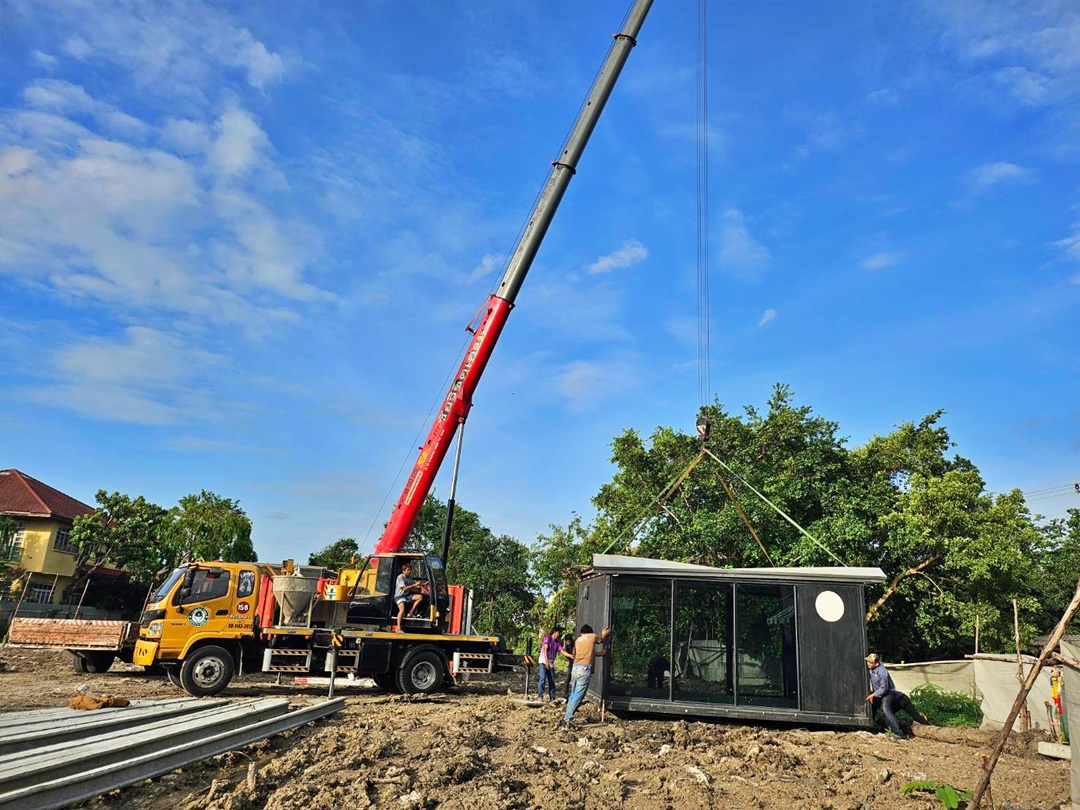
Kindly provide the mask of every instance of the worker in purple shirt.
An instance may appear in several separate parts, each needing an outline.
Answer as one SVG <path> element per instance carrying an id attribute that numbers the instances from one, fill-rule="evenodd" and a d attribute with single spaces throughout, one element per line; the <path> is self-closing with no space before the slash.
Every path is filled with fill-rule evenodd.
<path id="1" fill-rule="evenodd" d="M 543 636 L 540 648 L 539 660 L 538 699 L 542 701 L 546 685 L 549 695 L 549 702 L 554 701 L 556 696 L 555 665 L 562 648 L 560 641 L 561 629 L 556 627 L 551 629 L 549 633 Z"/>
<path id="2" fill-rule="evenodd" d="M 866 700 L 872 703 L 874 714 L 880 708 L 892 733 L 898 741 L 906 738 L 896 716 L 896 711 L 905 711 L 916 721 L 923 724 L 928 724 L 927 719 L 915 708 L 906 694 L 896 689 L 893 681 L 887 670 L 881 663 L 878 654 L 872 653 L 865 658 L 872 689 Z"/>

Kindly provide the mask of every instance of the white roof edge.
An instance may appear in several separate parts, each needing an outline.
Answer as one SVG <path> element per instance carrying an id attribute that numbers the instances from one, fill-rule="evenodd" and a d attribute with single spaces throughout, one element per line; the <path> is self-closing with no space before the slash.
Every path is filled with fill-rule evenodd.
<path id="1" fill-rule="evenodd" d="M 810 567 L 719 568 L 680 562 L 628 556 L 595 554 L 593 558 L 593 570 L 603 573 L 646 573 L 697 574 L 710 577 L 731 576 L 738 578 L 756 577 L 784 579 L 842 579 L 867 582 L 884 582 L 886 577 L 882 569 L 875 567 L 860 567 L 838 566 Z"/>

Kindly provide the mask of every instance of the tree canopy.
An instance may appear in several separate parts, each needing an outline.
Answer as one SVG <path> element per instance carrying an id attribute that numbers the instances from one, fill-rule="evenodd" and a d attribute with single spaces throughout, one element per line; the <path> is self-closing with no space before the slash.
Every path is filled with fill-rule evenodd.
<path id="1" fill-rule="evenodd" d="M 341 538 L 322 549 L 309 555 L 308 564 L 325 568 L 336 571 L 355 564 L 359 555 L 359 547 L 357 541 L 353 538 Z"/>
<path id="2" fill-rule="evenodd" d="M 566 528 L 555 527 L 534 546 L 534 573 L 544 589 L 559 595 L 564 571 L 601 550 L 723 567 L 827 565 L 877 566 L 885 572 L 888 581 L 868 592 L 870 642 L 900 659 L 970 653 L 977 615 L 982 649 L 1009 650 L 1013 636 L 1012 599 L 1018 602 L 1023 638 L 1047 631 L 1068 603 L 1080 571 L 1080 516 L 1043 525 L 1029 512 L 1020 491 L 991 494 L 973 462 L 957 454 L 939 410 L 850 449 L 837 424 L 796 403 L 788 387 L 777 385 L 763 411 L 748 406 L 736 416 L 717 403 L 702 410 L 712 426 L 706 446 L 726 467 L 705 456 L 668 499 L 659 498 L 702 452 L 699 436 L 659 426 L 647 440 L 631 429 L 614 438 L 612 459 L 617 471 L 593 499 L 598 515 L 588 528 L 576 516 Z M 572 608 L 572 592 L 554 600 L 548 612 L 565 615 Z M 808 537 L 750 490 L 752 486 L 807 531 Z M 762 542 L 759 546 L 746 525 L 748 521 Z"/>
<path id="3" fill-rule="evenodd" d="M 235 501 L 204 490 L 200 494 L 184 496 L 176 507 L 167 510 L 143 497 L 99 490 L 96 495 L 97 508 L 93 514 L 76 517 L 70 537 L 76 548 L 76 566 L 83 568 L 90 577 L 98 567 L 106 566 L 125 570 L 134 582 L 150 584 L 162 568 L 170 568 L 184 561 L 197 558 L 235 562 L 257 560 L 251 539 L 251 521 Z M 74 589 L 82 588 L 84 579 L 80 576 L 70 587 Z"/>
<path id="4" fill-rule="evenodd" d="M 182 497 L 177 506 L 170 510 L 167 517 L 167 532 L 169 544 L 173 547 L 175 556 L 179 560 L 193 559 L 220 560 L 228 562 L 258 561 L 251 539 L 252 523 L 236 501 L 203 490 L 197 495 L 193 494 Z"/>

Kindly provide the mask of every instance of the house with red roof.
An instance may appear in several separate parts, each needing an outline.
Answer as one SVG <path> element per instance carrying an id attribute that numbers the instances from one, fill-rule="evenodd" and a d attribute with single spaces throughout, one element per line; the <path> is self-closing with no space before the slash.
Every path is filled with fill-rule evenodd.
<path id="1" fill-rule="evenodd" d="M 9 518 L 15 522 L 15 534 L 0 547 L 0 563 L 14 564 L 30 575 L 24 582 L 23 602 L 60 603 L 66 588 L 75 579 L 77 550 L 69 537 L 75 517 L 94 513 L 94 508 L 16 469 L 0 470 L 0 516 Z M 0 592 L 0 599 L 8 598 L 8 594 Z"/>

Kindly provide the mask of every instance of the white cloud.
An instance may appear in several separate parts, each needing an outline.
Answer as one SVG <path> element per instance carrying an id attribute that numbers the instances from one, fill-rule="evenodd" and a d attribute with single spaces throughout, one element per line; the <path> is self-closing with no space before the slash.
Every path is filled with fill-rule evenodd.
<path id="1" fill-rule="evenodd" d="M 991 87 L 996 87 L 1024 105 L 1039 105 L 1060 102 L 1069 103 L 1080 80 L 1080 5 L 1060 0 L 1033 0 L 1029 2 L 988 4 L 974 0 L 953 0 L 944 3 L 928 1 L 924 3 L 929 12 L 943 21 L 945 28 L 945 41 L 971 69 L 984 75 Z"/>
<path id="2" fill-rule="evenodd" d="M 586 266 L 585 271 L 591 274 L 605 273 L 615 269 L 625 268 L 644 261 L 649 255 L 646 247 L 636 239 L 630 238 L 619 249 L 598 259 Z"/>
<path id="3" fill-rule="evenodd" d="M 163 146 L 184 155 L 199 155 L 209 152 L 213 144 L 213 139 L 209 127 L 203 122 L 184 119 L 171 119 L 161 128 L 160 137 Z"/>
<path id="4" fill-rule="evenodd" d="M 207 351 L 186 346 L 179 336 L 144 327 L 129 327 L 120 339 L 86 338 L 59 351 L 51 358 L 50 371 L 53 382 L 39 388 L 16 392 L 23 398 L 42 405 L 70 410 L 96 419 L 154 425 L 164 425 L 204 419 L 222 410 L 221 404 L 211 408 L 207 392 L 198 385 L 207 375 L 226 366 L 226 358 Z"/>
<path id="5" fill-rule="evenodd" d="M 879 252 L 864 259 L 859 262 L 859 266 L 864 269 L 871 270 L 879 270 L 896 265 L 901 259 L 903 254 L 895 252 Z"/>
<path id="6" fill-rule="evenodd" d="M 222 78 L 235 71 L 249 87 L 262 91 L 282 79 L 288 70 L 285 58 L 254 37 L 249 30 L 238 25 L 221 7 L 193 0 L 142 4 L 103 2 L 92 5 L 64 0 L 40 0 L 31 7 L 63 42 L 61 49 L 68 56 L 81 61 L 103 61 L 122 66 L 140 86 L 152 88 L 158 97 L 175 96 L 204 99 L 203 88 L 222 84 Z"/>
<path id="7" fill-rule="evenodd" d="M 274 304 L 275 296 L 290 302 L 332 299 L 305 279 L 307 261 L 318 245 L 309 227 L 277 215 L 255 193 L 279 177 L 268 138 L 251 114 L 234 102 L 214 122 L 191 119 L 169 119 L 155 140 L 181 154 L 141 146 L 142 134 L 153 131 L 149 125 L 89 95 L 84 88 L 63 81 L 41 80 L 27 88 L 24 97 L 37 108 L 0 114 L 0 127 L 15 144 L 0 155 L 0 273 L 46 285 L 61 297 L 99 300 L 115 307 L 157 308 L 257 326 L 261 330 L 296 315 Z"/>
<path id="8" fill-rule="evenodd" d="M 719 234 L 718 264 L 723 271 L 733 276 L 741 278 L 757 278 L 766 270 L 771 260 L 770 251 L 749 233 L 743 213 L 737 209 L 728 209 L 722 213 Z"/>
<path id="9" fill-rule="evenodd" d="M 226 110 L 216 123 L 216 137 L 210 150 L 210 164 L 216 171 L 228 177 L 233 177 L 247 172 L 260 162 L 262 155 L 268 147 L 269 143 L 267 136 L 248 112 L 234 106 Z"/>
<path id="10" fill-rule="evenodd" d="M 1061 240 L 1054 242 L 1053 246 L 1058 248 L 1071 258 L 1080 262 L 1080 221 L 1074 225 L 1076 232 L 1069 236 Z M 1073 279 L 1072 283 L 1077 283 L 1077 279 Z"/>
<path id="11" fill-rule="evenodd" d="M 885 88 L 872 91 L 866 95 L 865 99 L 868 103 L 885 106 L 895 106 L 899 104 L 900 98 L 899 93 L 892 89 Z"/>
<path id="12" fill-rule="evenodd" d="M 59 61 L 55 56 L 46 53 L 40 50 L 34 50 L 31 54 L 31 59 L 34 64 L 47 70 L 51 70 L 58 66 Z"/>
<path id="13" fill-rule="evenodd" d="M 1000 161 L 983 164 L 968 174 L 967 181 L 969 192 L 973 195 L 980 195 L 999 185 L 1006 184 L 1014 185 L 1019 184 L 1025 184 L 1033 181 L 1033 173 L 1015 164 Z"/>
<path id="14" fill-rule="evenodd" d="M 556 391 L 566 399 L 568 410 L 576 412 L 591 410 L 611 397 L 624 396 L 627 391 L 637 387 L 638 376 L 635 372 L 631 363 L 619 360 L 605 362 L 579 361 L 563 365 L 557 373 L 555 387 Z"/>
<path id="15" fill-rule="evenodd" d="M 110 104 L 93 99 L 83 87 L 65 81 L 49 79 L 41 79 L 28 86 L 22 94 L 30 106 L 64 115 L 70 118 L 85 115 L 97 122 L 100 127 L 113 134 L 130 139 L 143 139 L 149 131 L 148 126 L 140 120 L 121 111 Z"/>
<path id="16" fill-rule="evenodd" d="M 26 147 L 14 146 L 4 149 L 0 149 L 0 175 L 11 177 L 24 173 L 39 163 L 40 159 L 34 150 Z"/>
<path id="17" fill-rule="evenodd" d="M 505 257 L 500 254 L 486 254 L 478 265 L 472 269 L 469 275 L 469 282 L 476 281 L 489 275 L 501 267 Z"/>
<path id="18" fill-rule="evenodd" d="M 758 322 L 758 327 L 762 327 L 774 320 L 777 316 L 777 310 L 768 307 L 762 314 Z"/>
<path id="19" fill-rule="evenodd" d="M 1046 103 L 1051 98 L 1051 80 L 1046 76 L 1021 66 L 1012 66 L 998 71 L 994 76 L 995 81 L 1006 89 L 1018 100 L 1025 104 L 1036 106 Z"/>

